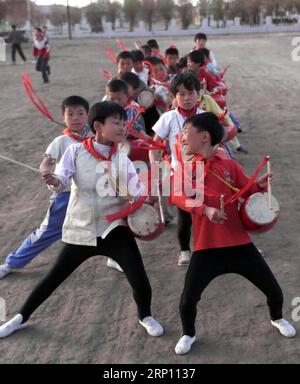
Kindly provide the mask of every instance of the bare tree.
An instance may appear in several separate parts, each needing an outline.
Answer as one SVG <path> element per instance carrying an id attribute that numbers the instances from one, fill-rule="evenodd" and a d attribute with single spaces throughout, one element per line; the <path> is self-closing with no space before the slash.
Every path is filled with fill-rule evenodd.
<path id="1" fill-rule="evenodd" d="M 111 1 L 113 2 L 109 2 L 107 6 L 107 17 L 108 21 L 112 23 L 112 29 L 115 30 L 115 26 L 117 18 L 120 16 L 122 7 L 121 8 L 121 4 L 117 1 Z"/>
<path id="2" fill-rule="evenodd" d="M 104 4 L 96 3 L 90 3 L 86 8 L 85 15 L 89 24 L 90 24 L 91 30 L 93 32 L 103 32 L 103 25 L 102 20 L 103 18 L 106 14 L 107 9 L 102 5 Z"/>
<path id="3" fill-rule="evenodd" d="M 181 2 L 181 6 L 180 4 L 178 8 L 179 12 L 182 26 L 182 29 L 188 29 L 189 25 L 193 22 L 193 6 L 190 2 L 182 1 Z"/>
<path id="4" fill-rule="evenodd" d="M 66 25 L 67 19 L 66 8 L 65 6 L 57 5 L 52 5 L 50 9 L 49 19 L 51 23 L 55 28 L 56 26 L 56 30 L 62 32 L 62 30 L 65 23 Z"/>
<path id="5" fill-rule="evenodd" d="M 224 12 L 223 14 L 224 6 L 224 0 L 213 0 L 212 3 L 212 11 L 214 19 L 217 23 L 217 28 L 219 28 L 219 25 L 220 21 L 224 22 Z"/>
<path id="6" fill-rule="evenodd" d="M 142 0 L 142 7 L 143 19 L 147 22 L 149 31 L 152 31 L 152 27 L 154 14 L 156 9 L 156 4 L 155 0 Z"/>
<path id="7" fill-rule="evenodd" d="M 74 30 L 75 25 L 80 23 L 82 17 L 82 13 L 80 8 L 74 7 L 70 7 L 70 20 L 73 30 Z"/>
<path id="8" fill-rule="evenodd" d="M 7 12 L 6 3 L 6 1 L 2 0 L 0 0 L 0 23 L 4 20 L 5 20 Z"/>
<path id="9" fill-rule="evenodd" d="M 173 16 L 174 12 L 175 5 L 173 0 L 166 0 L 162 1 L 158 1 L 157 8 L 157 10 L 160 16 L 164 19 L 165 25 L 165 30 L 168 30 L 169 24 Z"/>
<path id="10" fill-rule="evenodd" d="M 10 1 L 6 0 L 6 19 L 11 23 L 13 23 L 19 25 L 24 25 L 28 18 L 27 0 L 18 0 Z"/>
<path id="11" fill-rule="evenodd" d="M 134 26 L 137 20 L 138 15 L 140 11 L 141 5 L 139 1 L 137 0 L 124 0 L 124 6 L 123 8 L 126 19 L 129 21 L 129 31 L 132 32 L 134 28 Z"/>

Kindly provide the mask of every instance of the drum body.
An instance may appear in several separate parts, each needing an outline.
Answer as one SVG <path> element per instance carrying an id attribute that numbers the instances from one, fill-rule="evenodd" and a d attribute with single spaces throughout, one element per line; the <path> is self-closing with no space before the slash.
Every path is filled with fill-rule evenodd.
<path id="1" fill-rule="evenodd" d="M 268 203 L 268 193 L 261 193 L 259 192 L 252 195 L 243 202 L 240 207 L 240 216 L 244 226 L 247 231 L 259 234 L 268 231 L 274 227 L 277 222 L 279 218 L 280 213 L 280 209 L 279 204 L 277 200 L 273 195 L 271 199 L 272 203 L 272 209 L 269 208 Z"/>
<path id="2" fill-rule="evenodd" d="M 132 214 L 127 217 L 127 222 L 128 226 L 135 237 L 141 240 L 149 241 L 154 239 L 162 233 L 164 229 L 164 225 L 161 221 L 160 213 L 157 209 L 148 203 L 144 203 L 139 209 Z"/>
<path id="3" fill-rule="evenodd" d="M 146 109 L 148 109 L 152 107 L 154 103 L 155 98 L 154 93 L 150 90 L 144 90 L 140 92 L 137 97 L 137 101 L 140 106 Z"/>

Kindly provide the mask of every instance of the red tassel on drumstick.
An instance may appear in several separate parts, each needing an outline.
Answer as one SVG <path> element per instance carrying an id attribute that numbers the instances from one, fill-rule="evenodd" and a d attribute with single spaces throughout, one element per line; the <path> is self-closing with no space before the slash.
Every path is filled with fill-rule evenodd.
<path id="1" fill-rule="evenodd" d="M 25 90 L 28 96 L 31 101 L 40 112 L 52 122 L 56 123 L 57 124 L 66 128 L 65 124 L 59 122 L 55 120 L 43 101 L 37 94 L 35 90 L 33 88 L 32 83 L 28 75 L 27 74 L 23 74 L 22 76 L 23 84 Z"/>

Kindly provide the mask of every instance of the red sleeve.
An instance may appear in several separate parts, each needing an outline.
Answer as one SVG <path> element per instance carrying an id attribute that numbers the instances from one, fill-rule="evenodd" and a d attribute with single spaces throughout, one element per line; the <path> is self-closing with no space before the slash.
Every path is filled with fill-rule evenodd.
<path id="1" fill-rule="evenodd" d="M 218 87 L 218 83 L 217 82 L 210 74 L 205 71 L 205 69 L 201 68 L 199 73 L 199 77 L 202 82 L 204 78 L 206 80 L 207 88 L 207 89 L 210 93 L 214 88 Z"/>

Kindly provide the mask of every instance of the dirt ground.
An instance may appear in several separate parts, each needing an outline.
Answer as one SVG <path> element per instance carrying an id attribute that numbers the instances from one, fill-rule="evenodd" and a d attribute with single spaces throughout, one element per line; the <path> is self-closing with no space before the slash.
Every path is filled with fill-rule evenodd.
<path id="1" fill-rule="evenodd" d="M 197 341 L 188 355 L 181 357 L 175 355 L 174 348 L 181 331 L 178 309 L 186 268 L 177 266 L 176 224 L 174 223 L 154 242 L 139 242 L 147 272 L 153 288 L 153 313 L 165 328 L 164 337 L 151 338 L 137 322 L 136 311 L 127 282 L 121 273 L 107 268 L 105 257 L 93 258 L 80 267 L 32 316 L 28 328 L 0 341 L 0 363 L 188 363 L 300 363 L 299 338 L 285 339 L 271 326 L 264 297 L 255 287 L 239 276 L 229 275 L 216 279 L 205 292 L 198 307 L 197 328 Z M 298 208 L 300 203 L 299 134 L 300 63 L 291 60 L 292 36 L 286 34 L 268 35 L 213 37 L 209 45 L 214 51 L 221 66 L 232 64 L 226 78 L 230 88 L 228 101 L 232 110 L 240 120 L 244 131 L 239 138 L 249 150 L 249 155 L 237 155 L 250 174 L 265 154 L 272 155 L 275 178 L 273 189 L 281 204 L 281 220 L 271 232 L 254 238 L 256 245 L 265 251 L 268 262 L 279 281 L 285 294 L 284 312 L 287 319 L 291 319 L 292 299 L 300 295 L 299 262 L 298 250 L 300 246 Z M 101 50 L 101 40 L 52 41 L 53 51 L 51 62 L 51 85 L 43 85 L 40 74 L 35 72 L 31 59 L 31 46 L 24 47 L 29 63 L 12 67 L 0 62 L 0 123 L 0 153 L 34 167 L 38 166 L 46 147 L 60 132 L 60 128 L 42 117 L 25 96 L 20 75 L 28 72 L 36 89 L 56 118 L 60 117 L 60 104 L 63 98 L 73 94 L 81 94 L 92 103 L 98 101 L 103 94 L 105 82 L 100 75 L 101 68 L 113 69 Z M 38 174 L 0 159 L 0 258 L 4 261 L 5 256 L 17 247 L 29 232 L 42 221 L 48 205 L 49 192 L 44 186 Z M 12 274 L 0 281 L 0 296 L 7 301 L 7 319 L 16 313 L 32 289 L 50 268 L 61 246 L 58 242 L 42 254 L 23 270 Z M 192 37 L 175 39 L 181 54 L 185 54 L 192 45 Z M 173 42 L 168 39 L 160 38 L 162 51 Z M 114 41 L 106 42 L 117 51 Z M 133 47 L 133 41 L 125 40 L 128 46 Z"/>

